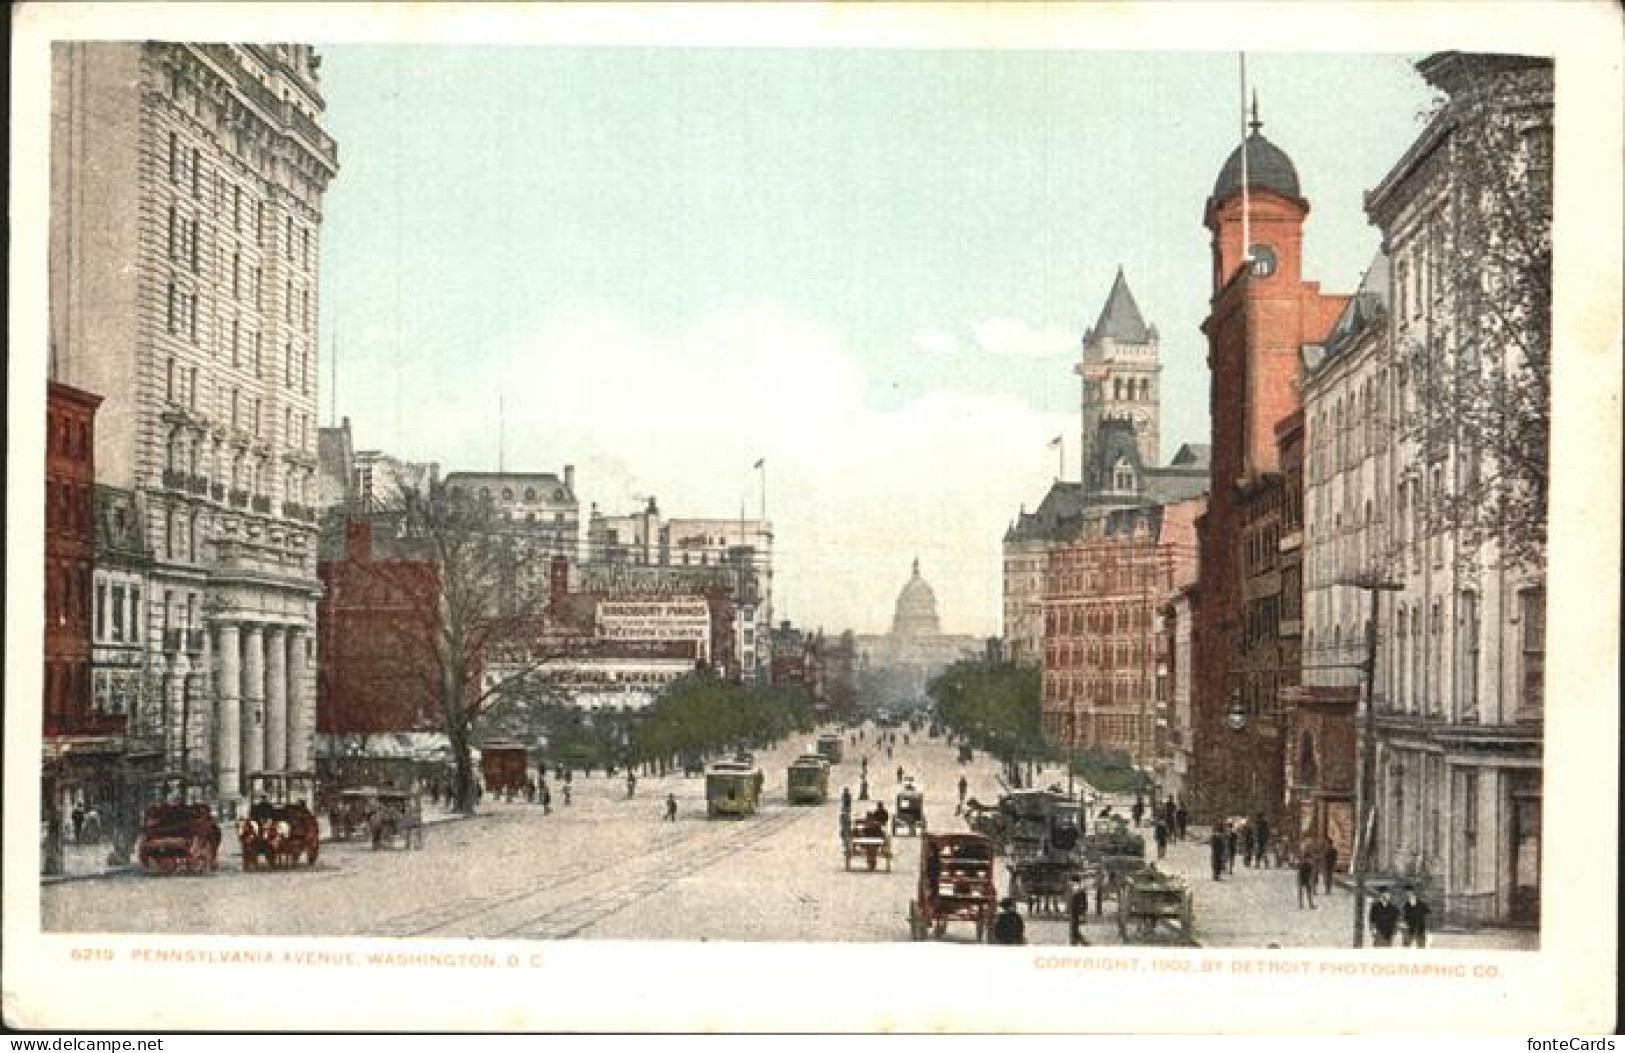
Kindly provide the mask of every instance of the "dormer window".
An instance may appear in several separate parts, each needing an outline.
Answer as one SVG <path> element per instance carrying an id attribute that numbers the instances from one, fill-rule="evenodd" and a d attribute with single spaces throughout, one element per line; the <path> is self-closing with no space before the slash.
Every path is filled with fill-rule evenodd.
<path id="1" fill-rule="evenodd" d="M 1134 490 L 1135 484 L 1133 469 L 1125 459 L 1119 459 L 1113 467 L 1113 489 L 1118 491 L 1125 492 Z"/>

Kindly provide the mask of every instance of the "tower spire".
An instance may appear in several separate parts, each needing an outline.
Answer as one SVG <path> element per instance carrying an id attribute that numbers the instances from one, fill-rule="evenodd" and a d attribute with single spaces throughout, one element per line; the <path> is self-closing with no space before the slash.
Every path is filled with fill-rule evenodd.
<path id="1" fill-rule="evenodd" d="M 1259 116 L 1258 99 L 1256 87 L 1252 87 L 1251 118 L 1248 127 L 1253 134 L 1258 133 L 1262 126 L 1262 122 Z"/>

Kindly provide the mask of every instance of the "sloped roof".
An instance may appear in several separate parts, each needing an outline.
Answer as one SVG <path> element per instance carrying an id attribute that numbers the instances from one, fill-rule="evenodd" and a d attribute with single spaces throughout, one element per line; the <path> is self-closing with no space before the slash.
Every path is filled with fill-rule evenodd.
<path id="1" fill-rule="evenodd" d="M 1347 348 L 1362 334 L 1374 326 L 1381 326 L 1388 317 L 1389 301 L 1389 262 L 1387 256 L 1379 250 L 1369 265 L 1358 290 L 1349 299 L 1325 341 L 1326 354 L 1328 358 Z"/>
<path id="2" fill-rule="evenodd" d="M 1126 281 L 1123 270 L 1120 266 L 1101 312 L 1089 334 L 1090 339 L 1109 337 L 1120 343 L 1141 344 L 1149 342 L 1153 337 L 1153 331 L 1146 324 Z"/>

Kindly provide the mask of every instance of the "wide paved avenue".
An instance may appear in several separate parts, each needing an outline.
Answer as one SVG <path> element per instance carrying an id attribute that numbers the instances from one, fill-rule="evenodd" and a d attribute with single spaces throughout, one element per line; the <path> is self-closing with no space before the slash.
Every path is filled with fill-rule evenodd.
<path id="1" fill-rule="evenodd" d="M 871 796 L 893 805 L 899 765 L 925 789 L 927 822 L 934 829 L 965 829 L 954 813 L 958 777 L 967 775 L 970 796 L 991 803 L 999 794 L 995 763 L 984 755 L 962 767 L 945 741 L 915 736 L 888 757 L 871 726 L 833 770 L 831 801 L 817 807 L 785 803 L 785 768 L 812 738 L 798 738 L 757 754 L 766 778 L 763 809 L 743 821 L 706 819 L 702 778 L 642 778 L 630 800 L 622 777 L 575 777 L 572 805 L 564 806 L 556 784 L 550 816 L 537 805 L 486 801 L 473 819 L 445 819 L 433 804 L 422 851 L 373 850 L 365 843 L 324 842 L 318 864 L 289 871 L 244 873 L 230 830 L 214 875 L 161 877 L 124 873 L 47 885 L 41 892 L 44 931 L 453 938 L 780 941 L 905 941 L 919 863 L 917 838 L 896 836 L 891 871 L 845 870 L 837 839 L 840 788 L 859 790 L 860 757 L 869 756 Z M 1291 870 L 1246 870 L 1215 884 L 1207 874 L 1206 848 L 1194 840 L 1172 848 L 1162 867 L 1192 879 L 1199 940 L 1208 946 L 1348 946 L 1349 895 L 1339 889 L 1314 912 L 1296 910 Z M 1062 917 L 1027 916 L 1029 944 L 1066 944 L 1066 924 Z M 1084 934 L 1095 946 L 1117 943 L 1110 903 L 1105 917 L 1091 917 Z M 667 792 L 680 802 L 677 822 L 663 820 Z M 961 943 L 972 938 L 968 925 L 954 925 L 946 939 Z M 1435 945 L 1461 945 L 1446 933 Z M 1052 768 L 1043 781 L 1065 777 Z"/>

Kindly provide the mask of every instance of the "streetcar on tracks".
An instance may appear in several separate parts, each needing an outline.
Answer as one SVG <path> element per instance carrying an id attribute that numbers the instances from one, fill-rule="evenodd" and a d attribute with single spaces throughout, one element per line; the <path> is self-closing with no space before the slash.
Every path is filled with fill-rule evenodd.
<path id="1" fill-rule="evenodd" d="M 752 815 L 758 810 L 763 784 L 763 774 L 752 764 L 735 761 L 713 763 L 706 771 L 707 817 L 742 817 Z"/>
<path id="2" fill-rule="evenodd" d="M 831 764 L 821 753 L 802 754 L 789 765 L 787 776 L 787 798 L 790 804 L 821 804 L 828 800 Z"/>
<path id="3" fill-rule="evenodd" d="M 842 738 L 839 734 L 832 732 L 819 734 L 816 744 L 816 751 L 832 764 L 841 763 L 844 754 Z"/>
<path id="4" fill-rule="evenodd" d="M 895 835 L 905 830 L 911 836 L 922 834 L 926 828 L 926 822 L 923 794 L 910 779 L 896 796 L 894 809 L 891 820 L 891 832 Z"/>
<path id="5" fill-rule="evenodd" d="M 367 821 L 373 850 L 399 845 L 408 849 L 421 849 L 423 845 L 423 828 L 421 796 L 416 790 L 381 790 L 374 796 L 374 806 Z"/>

